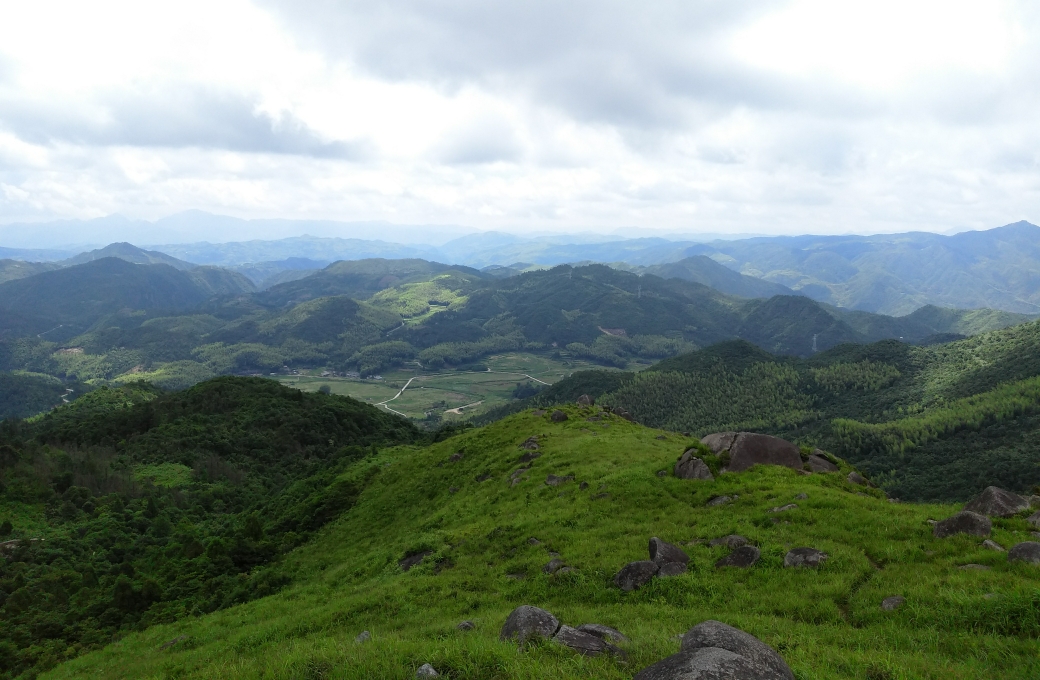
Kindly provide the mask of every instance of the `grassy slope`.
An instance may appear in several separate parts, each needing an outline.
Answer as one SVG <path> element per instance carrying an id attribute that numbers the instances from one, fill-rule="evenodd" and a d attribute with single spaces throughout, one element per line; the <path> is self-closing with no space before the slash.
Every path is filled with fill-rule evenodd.
<path id="1" fill-rule="evenodd" d="M 762 468 L 710 482 L 685 481 L 655 474 L 671 466 L 688 441 L 612 417 L 589 423 L 572 407 L 569 421 L 560 425 L 526 412 L 424 449 L 396 447 L 358 464 L 345 475 L 371 479 L 355 507 L 310 544 L 290 554 L 288 568 L 297 574 L 295 584 L 277 595 L 197 619 L 149 629 L 58 668 L 46 677 L 365 678 L 409 678 L 426 661 L 453 678 L 622 678 L 678 649 L 676 634 L 709 617 L 742 627 L 777 647 L 801 680 L 829 678 L 1033 678 L 1040 672 L 1040 608 L 1037 597 L 1040 568 L 1008 564 L 1003 554 L 984 550 L 973 538 L 934 539 L 925 520 L 953 514 L 953 506 L 889 504 L 876 492 L 862 497 L 838 475 L 804 477 L 786 469 Z M 583 659 L 550 644 L 522 652 L 496 638 L 508 611 L 523 603 L 545 606 L 570 625 L 593 621 L 616 626 L 631 637 L 629 666 L 606 659 Z M 691 572 L 625 595 L 609 584 L 612 576 L 626 561 L 645 559 L 647 538 L 654 535 L 679 543 L 740 532 L 762 548 L 763 558 L 753 569 L 716 571 L 712 566 L 725 549 L 690 546 Z M 796 546 L 821 547 L 833 556 L 818 572 L 782 568 L 783 553 Z M 542 435 L 542 454 L 521 484 L 511 488 L 508 479 L 521 453 L 516 444 L 534 434 Z M 993 539 L 1007 546 L 1029 538 L 1024 519 L 996 520 Z M 553 549 L 578 571 L 553 578 L 540 573 Z M 422 565 L 402 574 L 395 561 L 420 548 L 435 551 Z M 907 605 L 894 613 L 881 612 L 880 600 L 895 593 L 907 597 Z M 710 496 L 736 492 L 741 498 L 729 506 L 704 508 Z M 554 489 L 542 483 L 547 474 L 575 474 L 575 481 Z M 767 511 L 807 492 L 798 509 L 776 515 Z M 456 632 L 456 622 L 475 619 L 475 631 Z M 958 570 L 965 563 L 989 564 L 991 571 Z M 358 645 L 352 639 L 367 628 L 373 641 Z M 447 457 L 461 450 L 464 459 L 450 464 Z M 505 578 L 510 573 L 525 573 L 524 581 Z M 163 642 L 186 636 L 165 650 Z"/>

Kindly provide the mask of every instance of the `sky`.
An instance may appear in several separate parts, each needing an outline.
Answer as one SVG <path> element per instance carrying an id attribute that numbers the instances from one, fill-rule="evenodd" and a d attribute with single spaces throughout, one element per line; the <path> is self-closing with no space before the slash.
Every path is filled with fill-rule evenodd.
<path id="1" fill-rule="evenodd" d="M 455 225 L 517 232 L 644 230 L 683 233 L 865 233 L 982 229 L 1040 216 L 1040 7 L 1037 3 L 963 0 L 618 1 L 351 0 L 180 0 L 176 2 L 0 0 L 0 224 L 120 215 L 146 221 L 193 209 L 240 217 Z"/>

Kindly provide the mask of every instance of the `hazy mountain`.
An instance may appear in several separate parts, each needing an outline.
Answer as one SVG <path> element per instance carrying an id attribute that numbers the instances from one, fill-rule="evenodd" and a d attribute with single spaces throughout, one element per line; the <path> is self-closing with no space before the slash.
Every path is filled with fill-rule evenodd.
<path id="1" fill-rule="evenodd" d="M 439 251 L 432 246 L 414 246 L 377 240 L 315 237 L 306 235 L 270 241 L 258 240 L 222 243 L 195 243 L 151 246 L 158 251 L 196 263 L 229 266 L 238 266 L 303 258 L 317 261 L 354 260 L 373 258 L 402 259 L 409 258 L 431 258 Z M 370 234 L 382 234 L 383 230 L 376 229 L 366 232 Z"/>
<path id="2" fill-rule="evenodd" d="M 303 278 L 331 264 L 329 260 L 317 260 L 299 257 L 293 257 L 280 260 L 260 262 L 228 267 L 248 277 L 261 291 L 274 285 Z"/>
<path id="3" fill-rule="evenodd" d="M 946 236 L 928 233 L 915 233 L 869 236 L 808 236 L 760 238 L 693 245 L 685 253 L 706 255 L 736 271 L 788 286 L 812 298 L 844 307 L 888 314 L 906 314 L 929 303 L 943 307 L 974 308 L 987 307 L 1022 313 L 1040 313 L 1040 228 L 1025 221 L 994 229 Z"/>
<path id="4" fill-rule="evenodd" d="M 48 262 L 33 262 L 10 259 L 0 260 L 0 283 L 7 281 L 28 277 L 42 272 L 60 268 L 60 265 Z"/>
<path id="5" fill-rule="evenodd" d="M 747 298 L 767 298 L 776 295 L 795 295 L 795 291 L 785 286 L 749 276 L 743 275 L 728 268 L 705 256 L 694 256 L 671 263 L 641 267 L 622 264 L 611 264 L 612 267 L 639 274 L 651 274 L 664 278 L 676 278 L 703 284 L 725 293 Z"/>
<path id="6" fill-rule="evenodd" d="M 237 295 L 255 292 L 258 288 L 243 274 L 219 267 L 209 266 L 198 266 L 187 272 L 192 281 L 209 296 L 220 295 Z"/>
<path id="7" fill-rule="evenodd" d="M 103 248 L 82 253 L 57 263 L 63 266 L 72 266 L 104 258 L 115 257 L 134 264 L 165 264 L 180 270 L 190 270 L 197 266 L 195 263 L 184 261 L 161 252 L 145 250 L 126 242 L 113 243 Z"/>

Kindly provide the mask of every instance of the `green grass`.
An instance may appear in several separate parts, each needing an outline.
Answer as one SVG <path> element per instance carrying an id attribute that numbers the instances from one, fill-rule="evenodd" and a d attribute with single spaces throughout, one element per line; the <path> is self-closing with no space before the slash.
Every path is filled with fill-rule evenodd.
<path id="1" fill-rule="evenodd" d="M 802 476 L 784 468 L 758 468 L 709 482 L 680 480 L 665 474 L 691 440 L 608 416 L 589 423 L 591 412 L 569 407 L 570 420 L 559 425 L 529 411 L 425 448 L 396 447 L 355 464 L 343 477 L 369 480 L 356 505 L 311 542 L 288 555 L 282 567 L 295 581 L 279 594 L 202 617 L 150 628 L 55 669 L 47 678 L 411 678 L 419 665 L 429 661 L 448 678 L 623 678 L 678 649 L 677 635 L 706 618 L 722 620 L 755 634 L 779 650 L 801 680 L 844 678 L 1036 678 L 1040 672 L 1040 567 L 1007 563 L 1004 554 L 983 550 L 977 538 L 934 539 L 927 520 L 950 516 L 956 506 L 887 503 L 880 492 L 849 485 L 842 474 Z M 617 627 L 630 637 L 628 666 L 609 659 L 584 659 L 549 643 L 522 651 L 497 639 L 506 614 L 521 603 L 546 607 L 569 625 L 595 621 Z M 628 561 L 644 559 L 651 535 L 684 545 L 691 557 L 690 572 L 625 595 L 611 584 L 611 576 Z M 761 548 L 762 560 L 749 570 L 715 570 L 713 564 L 726 550 L 688 542 L 739 532 Z M 819 570 L 784 569 L 784 552 L 799 545 L 821 548 L 832 556 Z M 508 483 L 522 452 L 516 445 L 533 435 L 541 435 L 541 454 L 519 485 Z M 1006 546 L 1031 538 L 1024 518 L 994 521 L 994 540 Z M 577 571 L 552 578 L 541 572 L 554 550 Z M 396 561 L 418 550 L 434 551 L 422 564 L 403 574 Z M 896 612 L 881 612 L 880 599 L 899 594 L 908 602 Z M 708 498 L 736 492 L 740 500 L 725 506 L 705 508 Z M 574 481 L 555 488 L 543 484 L 547 474 L 575 475 Z M 464 618 L 476 621 L 476 630 L 459 633 L 454 626 Z M 791 501 L 800 507 L 781 514 L 768 510 Z M 959 570 L 966 563 L 987 564 L 991 571 Z M 363 629 L 373 633 L 370 643 L 353 643 Z"/>
<path id="2" fill-rule="evenodd" d="M 143 482 L 147 481 L 157 486 L 168 488 L 175 488 L 187 486 L 191 482 L 192 469 L 184 464 L 168 463 L 135 466 L 133 474 L 136 481 Z"/>

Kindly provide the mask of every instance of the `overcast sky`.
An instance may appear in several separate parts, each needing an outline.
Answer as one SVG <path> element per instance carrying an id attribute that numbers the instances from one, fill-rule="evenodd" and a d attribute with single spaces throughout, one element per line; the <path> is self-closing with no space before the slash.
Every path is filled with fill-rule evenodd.
<path id="1" fill-rule="evenodd" d="M 191 208 L 238 216 L 457 224 L 481 229 L 532 230 L 612 229 L 627 226 L 691 232 L 828 233 L 987 228 L 1040 214 L 1040 3 L 942 0 L 797 0 L 793 2 L 550 0 L 404 0 L 392 2 L 309 0 L 181 0 L 177 2 L 0 0 L 0 223 L 108 215 L 154 219 Z"/>

